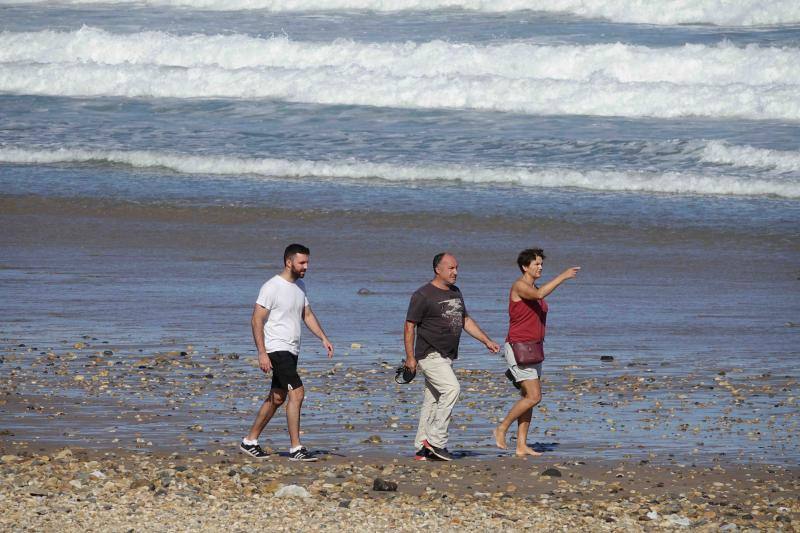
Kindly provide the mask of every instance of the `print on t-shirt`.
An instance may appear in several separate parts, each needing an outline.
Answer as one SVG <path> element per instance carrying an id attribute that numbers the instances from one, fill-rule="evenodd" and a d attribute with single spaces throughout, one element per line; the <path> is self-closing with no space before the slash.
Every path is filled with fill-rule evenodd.
<path id="1" fill-rule="evenodd" d="M 446 320 L 449 324 L 451 333 L 460 334 L 463 327 L 463 319 L 464 315 L 462 302 L 462 298 L 454 298 L 438 302 L 442 307 L 442 318 Z"/>

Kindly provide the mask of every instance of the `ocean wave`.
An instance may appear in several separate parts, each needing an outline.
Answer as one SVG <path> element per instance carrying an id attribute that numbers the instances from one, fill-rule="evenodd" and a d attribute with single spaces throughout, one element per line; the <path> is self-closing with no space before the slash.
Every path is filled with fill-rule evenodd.
<path id="1" fill-rule="evenodd" d="M 526 43 L 475 45 L 437 41 L 422 43 L 364 43 L 341 39 L 331 43 L 297 42 L 284 37 L 258 38 L 241 35 L 198 35 L 178 36 L 158 31 L 116 35 L 90 26 L 73 32 L 42 31 L 34 32 L 0 32 L 0 62 L 55 63 L 89 63 L 105 65 L 145 65 L 183 67 L 215 66 L 224 69 L 269 67 L 293 69 L 345 68 L 354 67 L 372 72 L 384 72 L 396 77 L 461 76 L 465 77 L 496 76 L 512 79 L 592 80 L 605 79 L 624 83 L 667 82 L 683 85 L 772 84 L 800 84 L 800 49 L 757 46 L 738 47 L 728 43 L 658 48 L 622 44 L 570 45 L 537 45 Z"/>
<path id="2" fill-rule="evenodd" d="M 178 7 L 202 10 L 232 11 L 241 10 L 266 10 L 271 12 L 358 10 L 392 12 L 408 10 L 427 11 L 446 9 L 460 9 L 493 13 L 511 12 L 525 10 L 559 13 L 567 13 L 589 18 L 602 18 L 617 22 L 668 25 L 700 23 L 728 26 L 743 26 L 793 24 L 800 23 L 800 4 L 794 0 L 772 0 L 768 2 L 753 0 L 664 0 L 657 2 L 643 2 L 639 0 L 595 0 L 591 2 L 584 0 L 340 0 L 63 0 L 56 2 L 49 0 L 2 0 L 2 4 L 90 4 L 139 5 L 163 7 Z"/>
<path id="3" fill-rule="evenodd" d="M 244 176 L 257 176 L 287 179 L 298 179 L 308 177 L 353 180 L 373 179 L 407 182 L 435 182 L 450 181 L 477 184 L 505 184 L 529 187 L 562 188 L 579 188 L 603 191 L 629 191 L 655 193 L 765 196 L 800 198 L 800 183 L 796 180 L 709 176 L 678 172 L 659 172 L 583 171 L 559 168 L 541 168 L 537 169 L 513 167 L 493 168 L 459 165 L 407 165 L 385 164 L 351 160 L 337 161 L 319 161 L 176 154 L 162 152 L 68 149 L 36 149 L 5 147 L 0 149 L 0 163 L 29 164 L 90 163 L 94 162 L 126 165 L 137 168 L 163 168 L 174 172 L 193 175 Z"/>
<path id="4" fill-rule="evenodd" d="M 596 73 L 587 79 L 513 78 L 495 74 L 472 74 L 457 72 L 424 75 L 393 71 L 390 64 L 387 68 L 368 68 L 355 64 L 298 68 L 264 66 L 233 68 L 210 65 L 189 67 L 146 64 L 51 63 L 8 62 L 0 64 L 0 93 L 79 97 L 103 97 L 272 99 L 314 104 L 417 108 L 473 109 L 543 115 L 583 115 L 672 118 L 689 116 L 727 118 L 800 120 L 800 90 L 798 85 L 786 82 L 752 85 L 742 82 L 715 85 L 707 83 L 682 84 L 665 81 L 623 82 Z"/>
<path id="5" fill-rule="evenodd" d="M 703 149 L 701 159 L 706 162 L 729 165 L 737 167 L 749 167 L 771 169 L 781 172 L 793 172 L 800 171 L 800 151 L 785 151 L 757 148 L 750 146 L 738 146 L 719 141 L 711 141 Z"/>

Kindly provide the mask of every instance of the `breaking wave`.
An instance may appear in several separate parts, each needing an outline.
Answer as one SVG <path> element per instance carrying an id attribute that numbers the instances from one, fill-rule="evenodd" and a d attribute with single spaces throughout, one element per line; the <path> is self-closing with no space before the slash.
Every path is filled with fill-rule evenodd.
<path id="1" fill-rule="evenodd" d="M 157 31 L 128 34 L 114 34 L 91 26 L 72 32 L 43 31 L 0 34 L 0 63 L 87 63 L 113 66 L 136 65 L 183 67 L 218 67 L 226 70 L 265 67 L 292 69 L 357 68 L 367 72 L 384 72 L 396 77 L 427 77 L 443 75 L 461 77 L 497 76 L 509 79 L 610 80 L 626 83 L 643 82 L 667 82 L 683 85 L 701 84 L 714 85 L 740 84 L 751 85 L 778 84 L 800 84 L 800 49 L 750 46 L 740 47 L 727 43 L 712 46 L 691 44 L 679 47 L 654 48 L 621 44 L 569 45 L 536 45 L 523 42 L 491 45 L 478 45 L 444 42 L 364 43 L 341 39 L 330 43 L 296 42 L 285 37 L 259 38 L 242 35 L 199 35 L 179 36 Z"/>
<path id="2" fill-rule="evenodd" d="M 709 141 L 702 153 L 702 160 L 706 162 L 729 165 L 739 167 L 750 167 L 772 169 L 781 172 L 795 172 L 800 171 L 800 151 L 785 151 L 757 148 L 750 146 L 740 146 L 732 145 L 719 141 Z"/>
<path id="3" fill-rule="evenodd" d="M 73 32 L 0 33 L 0 92 L 60 96 L 92 96 L 273 99 L 316 104 L 361 105 L 406 108 L 463 108 L 549 115 L 560 114 L 670 118 L 690 116 L 732 118 L 800 120 L 800 50 L 791 48 L 688 45 L 669 48 L 652 48 L 620 44 L 547 46 L 519 43 L 482 46 L 441 42 L 372 44 L 342 40 L 329 43 L 294 42 L 282 37 L 262 39 L 245 36 L 176 36 L 160 32 L 117 35 L 89 27 Z"/>
<path id="4" fill-rule="evenodd" d="M 452 181 L 477 184 L 488 183 L 517 185 L 526 187 L 577 188 L 604 191 L 630 191 L 658 193 L 765 196 L 779 196 L 789 198 L 800 198 L 800 183 L 796 180 L 709 176 L 678 172 L 659 172 L 583 171 L 559 168 L 541 168 L 537 169 L 513 167 L 493 168 L 459 165 L 406 165 L 384 164 L 350 160 L 338 161 L 319 161 L 174 154 L 162 152 L 67 149 L 33 149 L 6 147 L 0 149 L 0 162 L 18 164 L 102 163 L 120 164 L 138 168 L 163 168 L 175 172 L 192 175 L 257 176 L 287 179 L 300 179 L 306 177 L 355 180 L 370 179 L 412 182 L 431 182 Z"/>

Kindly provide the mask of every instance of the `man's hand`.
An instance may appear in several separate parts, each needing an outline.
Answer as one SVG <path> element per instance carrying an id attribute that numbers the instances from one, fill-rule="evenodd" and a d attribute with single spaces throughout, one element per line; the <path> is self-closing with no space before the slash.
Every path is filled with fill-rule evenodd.
<path id="1" fill-rule="evenodd" d="M 490 339 L 489 338 L 485 344 L 485 345 L 489 351 L 493 353 L 497 353 L 500 351 L 500 347 L 497 343 Z"/>
<path id="2" fill-rule="evenodd" d="M 325 337 L 322 341 L 323 347 L 327 350 L 327 354 L 329 359 L 333 357 L 334 352 L 334 348 L 331 342 L 326 338 Z"/>
<path id="3" fill-rule="evenodd" d="M 265 373 L 269 373 L 272 369 L 271 362 L 266 352 L 260 352 L 258 355 L 258 361 L 260 369 Z"/>
<path id="4" fill-rule="evenodd" d="M 416 359 L 412 356 L 413 357 L 406 357 L 404 364 L 406 368 L 413 372 L 416 372 L 417 364 L 417 363 Z"/>

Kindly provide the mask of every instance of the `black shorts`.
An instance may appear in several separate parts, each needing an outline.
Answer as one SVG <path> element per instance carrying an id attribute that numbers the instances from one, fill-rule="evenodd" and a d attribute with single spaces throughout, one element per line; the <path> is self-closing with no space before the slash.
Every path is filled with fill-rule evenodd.
<path id="1" fill-rule="evenodd" d="M 298 356 L 288 351 L 276 351 L 268 354 L 272 367 L 273 376 L 271 386 L 272 389 L 292 390 L 304 386 L 297 372 L 297 368 Z"/>

